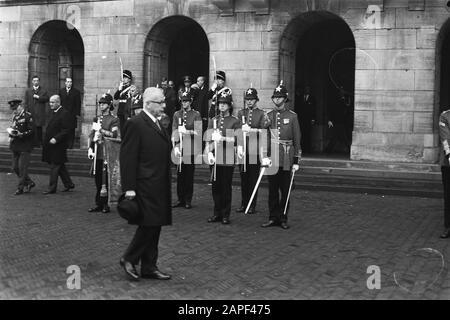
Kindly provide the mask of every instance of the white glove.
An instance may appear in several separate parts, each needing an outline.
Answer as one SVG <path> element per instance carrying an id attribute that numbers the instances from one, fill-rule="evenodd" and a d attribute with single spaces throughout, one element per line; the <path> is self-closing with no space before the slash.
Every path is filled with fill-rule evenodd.
<path id="1" fill-rule="evenodd" d="M 93 141 L 96 142 L 100 140 L 101 140 L 102 135 L 101 134 L 99 131 L 96 131 L 94 135 Z"/>
<path id="2" fill-rule="evenodd" d="M 215 141 L 221 141 L 222 137 L 220 133 L 216 130 L 212 133 L 212 140 Z"/>
<path id="3" fill-rule="evenodd" d="M 244 156 L 244 151 L 243 146 L 239 145 L 237 148 L 237 154 L 240 159 L 242 159 Z"/>
<path id="4" fill-rule="evenodd" d="M 271 159 L 266 157 L 264 158 L 263 158 L 261 162 L 261 166 L 266 167 L 270 167 L 272 164 L 271 160 L 269 160 Z"/>
<path id="5" fill-rule="evenodd" d="M 182 134 L 186 134 L 187 132 L 187 131 L 184 125 L 182 126 L 178 126 L 178 132 Z"/>
<path id="6" fill-rule="evenodd" d="M 191 88 L 194 89 L 199 89 L 199 87 L 197 83 L 195 83 L 191 85 Z"/>
<path id="7" fill-rule="evenodd" d="M 300 168 L 298 164 L 293 164 L 292 169 L 294 171 L 298 171 L 299 169 Z"/>
<path id="8" fill-rule="evenodd" d="M 133 190 L 128 190 L 127 192 L 126 190 L 125 197 L 128 199 L 133 199 L 136 195 L 135 191 Z"/>
<path id="9" fill-rule="evenodd" d="M 182 155 L 182 154 L 179 147 L 177 145 L 174 149 L 174 153 L 176 157 L 181 157 Z"/>
<path id="10" fill-rule="evenodd" d="M 92 148 L 89 148 L 88 151 L 88 158 L 91 160 L 93 160 L 95 156 L 95 154 Z"/>
<path id="11" fill-rule="evenodd" d="M 120 81 L 119 85 L 119 89 L 118 87 L 119 91 L 122 91 L 123 87 L 123 83 L 124 82 Z"/>
<path id="12" fill-rule="evenodd" d="M 211 152 L 209 152 L 208 155 L 208 162 L 211 166 L 212 165 L 215 163 L 215 158 L 213 153 Z"/>
<path id="13" fill-rule="evenodd" d="M 101 128 L 101 124 L 98 122 L 93 122 L 92 127 L 93 130 L 95 131 L 99 131 Z"/>
<path id="14" fill-rule="evenodd" d="M 215 91 L 217 87 L 217 83 L 215 82 L 214 82 L 211 88 L 212 91 Z"/>
<path id="15" fill-rule="evenodd" d="M 247 133 L 251 131 L 251 127 L 247 124 L 243 124 L 241 130 L 242 128 L 242 131 Z"/>

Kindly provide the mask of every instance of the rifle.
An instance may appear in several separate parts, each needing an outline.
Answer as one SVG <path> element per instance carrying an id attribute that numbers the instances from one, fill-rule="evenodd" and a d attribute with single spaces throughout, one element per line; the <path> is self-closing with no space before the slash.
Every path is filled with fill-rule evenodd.
<path id="1" fill-rule="evenodd" d="M 243 171 L 246 172 L 246 151 L 247 147 L 246 138 L 246 133 L 244 130 L 243 135 L 243 142 L 244 156 Z M 246 121 L 245 120 L 245 112 L 246 108 L 245 99 L 245 92 L 244 90 L 243 97 L 243 107 L 242 124 L 244 125 Z"/>
<path id="2" fill-rule="evenodd" d="M 180 149 L 180 153 L 181 153 L 179 161 L 179 172 L 181 172 L 182 166 L 182 155 L 183 141 L 183 137 L 182 133 L 179 132 Z M 178 118 L 179 126 L 183 125 L 182 124 L 182 118 Z M 182 117 L 184 111 L 182 109 Z"/>
<path id="3" fill-rule="evenodd" d="M 94 133 L 93 139 L 94 143 L 94 151 L 93 168 L 93 174 L 95 177 L 96 169 L 97 151 L 97 142 L 96 144 L 94 140 L 95 136 L 95 131 Z M 96 93 L 95 108 L 95 118 L 94 116 L 93 122 L 98 122 L 98 96 Z"/>

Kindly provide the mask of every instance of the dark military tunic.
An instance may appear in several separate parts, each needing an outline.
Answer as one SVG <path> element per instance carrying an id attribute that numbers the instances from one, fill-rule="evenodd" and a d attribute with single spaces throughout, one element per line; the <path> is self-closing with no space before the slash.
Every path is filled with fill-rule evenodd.
<path id="1" fill-rule="evenodd" d="M 181 160 L 183 163 L 177 163 L 177 189 L 178 201 L 182 204 L 191 204 L 193 193 L 195 162 L 197 155 L 201 154 L 202 144 L 202 120 L 199 112 L 192 109 L 186 112 L 182 109 L 174 113 L 172 125 L 172 140 L 175 146 L 178 146 L 183 156 Z M 178 131 L 178 126 L 184 126 L 188 132 L 182 135 L 183 144 L 180 147 L 180 135 Z"/>
<path id="2" fill-rule="evenodd" d="M 120 133 L 119 128 L 119 119 L 111 114 L 107 114 L 99 116 L 99 120 L 101 124 L 101 129 L 106 130 L 106 132 L 101 133 L 101 138 L 94 143 L 95 130 L 91 130 L 91 132 L 89 136 L 90 140 L 90 148 L 95 151 L 95 145 L 97 145 L 96 165 L 95 176 L 96 189 L 95 202 L 98 207 L 102 207 L 107 206 L 107 196 L 101 196 L 101 190 L 103 183 L 106 187 L 106 190 L 108 190 L 108 180 L 104 178 L 108 176 L 108 167 L 104 160 L 104 138 L 106 137 L 115 138 L 119 137 Z"/>
<path id="3" fill-rule="evenodd" d="M 143 108 L 143 103 L 142 94 L 141 96 L 140 94 L 133 97 L 129 97 L 127 101 L 126 113 L 127 119 L 128 119 L 136 115 L 135 113 L 135 109 Z"/>
<path id="4" fill-rule="evenodd" d="M 16 130 L 22 134 L 20 137 L 9 136 L 11 137 L 10 147 L 11 151 L 16 152 L 31 152 L 33 145 L 33 138 L 34 133 L 33 126 L 34 128 L 33 119 L 31 113 L 23 111 L 19 114 L 14 116 L 12 120 L 13 124 L 11 128 Z"/>
<path id="5" fill-rule="evenodd" d="M 114 95 L 114 100 L 118 100 L 119 102 L 117 113 L 118 119 L 119 117 L 120 126 L 120 130 L 123 130 L 125 123 L 129 116 L 127 108 L 128 104 L 127 102 L 131 95 L 130 90 L 130 85 L 127 86 L 122 88 L 122 90 L 117 90 Z"/>
<path id="6" fill-rule="evenodd" d="M 228 219 L 231 211 L 232 191 L 232 182 L 235 160 L 235 147 L 237 144 L 242 145 L 242 141 L 240 141 L 238 133 L 235 131 L 241 128 L 241 124 L 238 118 L 230 115 L 223 117 L 220 114 L 212 119 L 210 119 L 208 129 L 214 129 L 214 121 L 217 127 L 224 140 L 217 142 L 217 149 L 215 153 L 216 161 L 216 180 L 212 182 L 212 192 L 214 203 L 214 217 L 221 219 Z M 212 139 L 212 130 L 207 130 L 207 141 L 211 142 L 214 146 Z"/>
<path id="7" fill-rule="evenodd" d="M 301 153 L 300 141 L 301 137 L 300 128 L 296 113 L 292 111 L 285 109 L 280 112 L 274 109 L 267 114 L 270 121 L 269 131 L 268 135 L 270 140 L 269 151 L 273 166 L 278 167 L 278 171 L 274 174 L 268 176 L 269 182 L 269 219 L 278 223 L 287 221 L 287 210 L 284 216 L 284 211 L 287 200 L 288 191 L 290 183 L 292 164 L 299 164 Z M 275 152 L 278 147 L 278 153 Z"/>
<path id="8" fill-rule="evenodd" d="M 446 110 L 440 115 L 439 120 L 439 132 L 441 145 L 440 152 L 440 161 L 444 194 L 444 224 L 445 228 L 450 228 L 450 167 L 449 163 L 450 149 L 450 110 Z"/>
<path id="9" fill-rule="evenodd" d="M 250 132 L 246 133 L 246 155 L 244 159 L 246 161 L 246 165 L 240 165 L 241 187 L 241 194 L 242 198 L 241 205 L 242 209 L 246 208 L 258 178 L 260 169 L 260 150 L 261 146 L 260 132 L 269 126 L 269 120 L 264 111 L 256 107 L 243 109 L 238 112 L 238 118 L 242 124 L 248 124 L 251 128 Z M 257 198 L 257 192 L 252 202 L 251 208 L 255 210 Z"/>

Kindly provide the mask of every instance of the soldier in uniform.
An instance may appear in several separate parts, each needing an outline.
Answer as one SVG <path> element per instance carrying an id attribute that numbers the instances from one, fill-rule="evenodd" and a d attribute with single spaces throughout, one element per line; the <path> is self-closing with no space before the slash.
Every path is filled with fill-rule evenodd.
<path id="1" fill-rule="evenodd" d="M 242 198 L 241 203 L 241 207 L 236 210 L 236 212 L 244 212 L 247 206 L 254 188 L 257 181 L 260 169 L 259 150 L 260 143 L 259 138 L 259 133 L 261 129 L 266 129 L 269 124 L 268 118 L 264 111 L 257 107 L 257 103 L 259 100 L 257 90 L 253 88 L 249 88 L 244 94 L 245 108 L 238 112 L 238 119 L 241 120 L 243 133 L 246 137 L 246 150 L 243 151 L 246 153 L 244 160 L 246 161 L 245 168 L 243 164 L 240 165 L 241 187 L 241 194 Z M 255 212 L 257 197 L 256 193 L 248 212 L 248 214 L 254 214 Z"/>
<path id="2" fill-rule="evenodd" d="M 241 124 L 238 118 L 232 115 L 233 111 L 231 90 L 228 88 L 222 91 L 217 99 L 220 114 L 210 120 L 207 133 L 207 142 L 205 150 L 208 160 L 208 164 L 216 166 L 212 170 L 215 177 L 212 182 L 212 194 L 214 202 L 214 214 L 208 220 L 208 222 L 222 222 L 222 224 L 230 224 L 230 218 L 232 194 L 232 182 L 235 160 L 235 147 L 237 144 L 238 155 L 241 159 L 243 156 L 243 148 L 241 139 L 239 139 L 242 135 L 236 131 L 241 129 Z"/>
<path id="3" fill-rule="evenodd" d="M 106 213 L 111 212 L 107 202 L 108 198 L 107 195 L 101 194 L 102 184 L 103 184 L 108 188 L 107 173 L 107 164 L 104 163 L 104 137 L 115 138 L 120 137 L 119 124 L 119 119 L 112 115 L 111 112 L 113 109 L 112 103 L 113 99 L 111 95 L 105 93 L 99 100 L 101 115 L 94 119 L 93 127 L 89 137 L 90 139 L 88 153 L 89 159 L 96 161 L 95 180 L 97 190 L 96 192 L 95 201 L 96 205 L 88 210 L 88 212 L 101 212 Z"/>
<path id="4" fill-rule="evenodd" d="M 444 196 L 444 232 L 440 235 L 441 238 L 450 238 L 450 166 L 449 162 L 450 152 L 450 109 L 445 111 L 440 115 L 439 122 L 439 130 L 440 138 L 442 146 L 440 149 L 440 163 L 441 167 L 442 177 Z"/>
<path id="5" fill-rule="evenodd" d="M 216 72 L 216 79 L 212 86 L 208 92 L 207 97 L 208 100 L 211 100 L 211 102 L 208 114 L 209 119 L 213 118 L 217 115 L 218 111 L 216 104 L 216 100 L 220 95 L 221 91 L 225 88 L 226 75 L 224 71 L 220 70 Z"/>
<path id="6" fill-rule="evenodd" d="M 182 105 L 182 109 L 174 113 L 172 125 L 172 139 L 174 146 L 174 154 L 176 158 L 180 159 L 177 165 L 177 188 L 178 202 L 171 207 L 184 207 L 189 210 L 192 206 L 191 204 L 193 193 L 195 162 L 196 157 L 201 151 L 201 145 L 197 146 L 195 136 L 201 136 L 201 116 L 199 112 L 193 109 L 191 105 L 193 100 L 191 92 L 185 91 L 182 95 L 181 99 Z M 182 137 L 182 144 L 180 147 L 180 134 Z"/>
<path id="7" fill-rule="evenodd" d="M 183 79 L 183 84 L 184 86 L 179 89 L 178 92 L 178 100 L 181 107 L 182 104 L 182 96 L 185 91 L 190 92 L 191 90 L 192 80 L 190 76 L 184 76 Z"/>
<path id="8" fill-rule="evenodd" d="M 127 105 L 127 113 L 126 111 L 127 120 L 136 115 L 135 110 L 139 109 L 143 109 L 143 103 L 142 96 L 139 91 L 139 90 L 135 85 L 131 85 L 130 88 L 130 97 L 128 98 Z"/>
<path id="9" fill-rule="evenodd" d="M 286 102 L 288 102 L 288 93 L 286 88 L 281 84 L 273 91 L 272 100 L 275 106 L 273 110 L 268 113 L 268 117 L 270 121 L 269 132 L 268 136 L 270 141 L 269 152 L 270 154 L 274 144 L 278 145 L 278 162 L 275 155 L 271 155 L 272 163 L 279 168 L 276 174 L 268 176 L 269 184 L 269 213 L 270 211 L 269 221 L 263 224 L 262 227 L 267 227 L 279 225 L 284 229 L 288 229 L 287 216 L 283 214 L 286 203 L 291 177 L 292 171 L 297 171 L 299 168 L 299 163 L 301 156 L 301 148 L 300 143 L 301 135 L 299 123 L 296 113 L 286 108 Z"/>
<path id="10" fill-rule="evenodd" d="M 126 113 L 127 107 L 127 100 L 130 98 L 131 94 L 130 92 L 132 79 L 132 72 L 128 70 L 123 70 L 123 81 L 120 82 L 118 90 L 114 93 L 114 100 L 118 100 L 119 102 L 117 114 L 120 124 L 120 130 L 123 130 L 125 123 L 127 119 Z"/>
<path id="11" fill-rule="evenodd" d="M 12 121 L 13 123 L 11 127 L 7 129 L 10 140 L 10 149 L 13 155 L 13 171 L 15 172 L 19 179 L 18 187 L 14 195 L 19 195 L 24 193 L 24 188 L 28 193 L 35 185 L 28 175 L 28 168 L 30 160 L 30 154 L 33 148 L 34 132 L 34 127 L 31 113 L 27 112 L 21 104 L 22 100 L 15 99 L 8 102 L 14 113 Z"/>

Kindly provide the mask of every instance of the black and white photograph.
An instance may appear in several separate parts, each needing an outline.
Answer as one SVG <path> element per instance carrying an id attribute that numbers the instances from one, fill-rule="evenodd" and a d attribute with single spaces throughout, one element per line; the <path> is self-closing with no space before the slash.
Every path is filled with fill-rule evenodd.
<path id="1" fill-rule="evenodd" d="M 156 300 L 166 302 L 164 314 L 184 319 L 249 318 L 268 319 L 283 310 L 283 303 L 317 300 L 450 300 L 450 0 L 0 0 L 0 145 L 0 300 Z"/>

